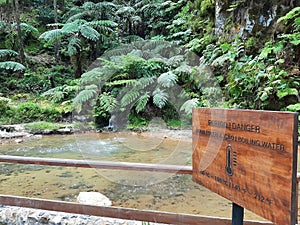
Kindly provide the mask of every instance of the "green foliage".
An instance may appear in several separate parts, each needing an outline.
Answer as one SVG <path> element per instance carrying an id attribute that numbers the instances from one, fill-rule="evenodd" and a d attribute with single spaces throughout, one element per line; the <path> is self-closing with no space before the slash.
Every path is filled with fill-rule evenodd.
<path id="1" fill-rule="evenodd" d="M 15 51 L 7 49 L 0 49 L 0 59 L 4 59 L 13 57 L 18 56 L 18 53 Z"/>
<path id="2" fill-rule="evenodd" d="M 61 120 L 61 114 L 59 111 L 52 107 L 42 107 L 38 104 L 29 101 L 27 102 L 22 102 L 18 104 L 6 103 L 0 100 L 0 104 L 6 105 L 5 106 L 4 111 L 5 112 L 0 115 L 0 119 L 1 123 L 7 124 L 26 123 L 30 122 L 39 121 L 56 122 L 60 120 Z"/>
<path id="3" fill-rule="evenodd" d="M 8 112 L 10 109 L 10 105 L 9 105 L 11 101 L 11 99 L 3 97 L 0 97 L 0 113 L 2 116 L 6 116 Z"/>
<path id="4" fill-rule="evenodd" d="M 22 64 L 12 61 L 7 61 L 3 62 L 0 62 L 0 69 L 5 70 L 10 70 L 14 72 L 20 71 L 24 71 L 25 69 L 25 68 Z"/>
<path id="5" fill-rule="evenodd" d="M 129 116 L 129 120 L 128 129 L 133 129 L 146 127 L 149 123 L 149 121 L 145 118 L 141 116 L 133 114 L 130 114 Z"/>
<path id="6" fill-rule="evenodd" d="M 98 98 L 98 100 L 96 105 L 94 108 L 94 117 L 107 118 L 108 118 L 111 113 L 115 111 L 118 105 L 117 99 L 109 93 L 103 92 Z"/>
<path id="7" fill-rule="evenodd" d="M 61 125 L 56 123 L 44 122 L 34 122 L 32 123 L 28 123 L 24 125 L 26 126 L 24 126 L 26 130 L 34 131 L 47 130 L 56 130 L 61 128 Z"/>
<path id="8" fill-rule="evenodd" d="M 290 111 L 296 112 L 300 112 L 300 103 L 295 103 L 297 104 L 294 104 L 287 106 L 287 109 Z"/>
<path id="9" fill-rule="evenodd" d="M 282 42 L 278 42 L 274 44 L 270 42 L 266 43 L 266 46 L 261 51 L 260 55 L 254 57 L 246 54 L 243 44 L 238 41 L 230 44 L 225 43 L 214 47 L 208 46 L 204 54 L 207 58 L 208 65 L 212 66 L 214 72 L 221 71 L 226 72 L 227 76 L 224 76 L 226 83 L 224 91 L 229 102 L 232 106 L 240 108 L 281 110 L 286 107 L 288 103 L 283 101 L 278 104 L 278 101 L 289 96 L 297 96 L 298 94 L 299 79 L 288 75 L 286 71 L 282 67 L 284 59 L 280 58 L 284 49 Z M 220 79 L 221 82 L 225 80 Z"/>

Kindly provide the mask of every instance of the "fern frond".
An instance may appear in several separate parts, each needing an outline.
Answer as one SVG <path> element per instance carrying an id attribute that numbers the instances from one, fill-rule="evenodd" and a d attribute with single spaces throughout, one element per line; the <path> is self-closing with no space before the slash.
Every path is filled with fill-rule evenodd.
<path id="1" fill-rule="evenodd" d="M 127 36 L 122 38 L 122 39 L 125 43 L 129 43 L 134 42 L 144 41 L 145 40 L 141 37 L 136 35 L 131 35 Z"/>
<path id="2" fill-rule="evenodd" d="M 68 18 L 67 22 L 66 20 L 67 23 L 74 22 L 76 20 L 82 19 L 89 15 L 87 11 L 83 11 L 85 12 L 79 12 L 76 14 Z"/>
<path id="3" fill-rule="evenodd" d="M 174 56 L 169 59 L 168 60 L 168 64 L 171 66 L 178 67 L 180 64 L 181 63 L 184 61 L 184 56 L 182 55 L 178 55 Z"/>
<path id="4" fill-rule="evenodd" d="M 108 20 L 99 20 L 97 21 L 92 21 L 88 23 L 90 25 L 98 29 L 100 29 L 106 27 L 111 27 L 113 28 L 118 26 L 118 24 L 112 21 Z"/>
<path id="5" fill-rule="evenodd" d="M 80 83 L 81 85 L 96 84 L 100 84 L 102 80 L 103 74 L 100 68 L 96 68 L 92 70 L 86 72 L 81 75 Z"/>
<path id="6" fill-rule="evenodd" d="M 86 10 L 96 10 L 97 8 L 95 3 L 91 2 L 86 2 L 81 6 Z"/>
<path id="7" fill-rule="evenodd" d="M 117 99 L 108 93 L 105 92 L 103 93 L 99 96 L 100 105 L 101 109 L 107 112 L 113 113 L 112 112 L 117 108 L 118 104 L 118 103 Z"/>
<path id="8" fill-rule="evenodd" d="M 140 95 L 140 93 L 138 91 L 134 90 L 130 90 L 122 97 L 121 102 L 121 106 L 123 107 L 127 106 L 136 101 L 136 100 Z"/>
<path id="9" fill-rule="evenodd" d="M 134 14 L 135 10 L 133 7 L 129 6 L 123 6 L 125 7 L 121 7 L 116 13 L 116 14 L 120 14 L 123 15 L 121 14 L 125 15 L 123 14 L 129 15 Z"/>
<path id="10" fill-rule="evenodd" d="M 117 80 L 110 82 L 105 83 L 105 85 L 110 87 L 113 86 L 128 85 L 134 85 L 138 82 L 134 79 L 130 79 L 128 80 Z"/>
<path id="11" fill-rule="evenodd" d="M 112 57 L 126 55 L 130 53 L 133 49 L 132 46 L 128 45 L 122 45 L 122 46 L 115 48 L 106 52 L 105 52 L 103 57 L 107 59 L 111 58 Z"/>
<path id="12" fill-rule="evenodd" d="M 153 95 L 153 103 L 159 108 L 163 108 L 167 102 L 168 100 L 169 95 L 165 91 L 158 88 L 154 90 Z"/>
<path id="13" fill-rule="evenodd" d="M 66 86 L 63 90 L 68 93 L 73 92 L 78 92 L 80 88 L 79 85 L 66 85 Z"/>
<path id="14" fill-rule="evenodd" d="M 277 23 L 279 23 L 283 21 L 286 21 L 290 19 L 294 19 L 296 17 L 300 16 L 300 7 L 295 7 L 284 16 L 280 17 L 277 21 Z"/>
<path id="15" fill-rule="evenodd" d="M 137 113 L 142 112 L 145 108 L 150 98 L 149 92 L 147 92 L 141 96 L 136 103 L 135 108 L 137 112 Z"/>
<path id="16" fill-rule="evenodd" d="M 82 19 L 77 19 L 70 23 L 66 23 L 62 28 L 61 31 L 65 33 L 77 33 L 79 30 L 80 26 L 81 26 L 87 23 L 87 21 Z"/>
<path id="17" fill-rule="evenodd" d="M 15 72 L 18 71 L 24 71 L 26 69 L 25 66 L 19 63 L 12 61 L 6 61 L 4 62 L 0 62 L 0 71 L 1 69 L 4 70 L 11 70 Z"/>
<path id="18" fill-rule="evenodd" d="M 38 29 L 34 27 L 33 26 L 26 23 L 21 23 L 20 26 L 23 32 L 27 33 L 28 35 L 28 33 L 37 34 L 39 33 Z"/>
<path id="19" fill-rule="evenodd" d="M 45 39 L 47 41 L 58 39 L 62 36 L 63 33 L 61 29 L 55 29 L 53 30 L 47 31 L 42 34 L 41 34 L 39 38 L 41 39 Z"/>
<path id="20" fill-rule="evenodd" d="M 98 91 L 98 87 L 95 85 L 88 85 L 90 86 L 86 86 L 84 90 L 80 91 L 77 95 L 73 100 L 73 103 L 78 112 L 80 112 L 82 109 L 82 105 L 95 97 Z"/>
<path id="21" fill-rule="evenodd" d="M 180 109 L 180 110 L 185 112 L 188 115 L 192 115 L 192 109 L 197 107 L 199 104 L 199 100 L 198 98 L 195 98 L 188 100 L 185 102 L 183 104 Z"/>
<path id="22" fill-rule="evenodd" d="M 139 79 L 137 84 L 135 85 L 142 89 L 144 89 L 151 84 L 152 84 L 156 81 L 155 77 L 143 77 Z"/>
<path id="23" fill-rule="evenodd" d="M 111 8 L 109 9 L 115 9 L 119 6 L 115 4 L 116 3 L 105 1 L 102 2 L 100 2 L 96 4 L 98 10 L 99 9 L 104 9 L 102 8 L 107 9 Z"/>
<path id="24" fill-rule="evenodd" d="M 79 51 L 77 50 L 81 49 L 81 40 L 78 38 L 69 38 L 68 48 L 67 53 L 68 51 L 68 55 L 74 55 Z"/>
<path id="25" fill-rule="evenodd" d="M 6 49 L 0 49 L 0 59 L 4 58 L 17 56 L 18 54 L 17 52 L 12 50 Z"/>
<path id="26" fill-rule="evenodd" d="M 177 75 L 176 75 L 171 71 L 167 71 L 169 72 L 164 73 L 159 76 L 157 80 L 160 85 L 166 88 L 168 88 L 172 87 L 177 83 L 178 79 Z"/>
<path id="27" fill-rule="evenodd" d="M 86 25 L 83 25 L 79 27 L 79 31 L 83 37 L 84 37 L 89 40 L 95 41 L 99 40 L 100 34 L 93 28 Z"/>
<path id="28" fill-rule="evenodd" d="M 174 72 L 179 73 L 186 73 L 191 74 L 193 70 L 194 69 L 190 66 L 186 64 L 183 64 L 181 65 L 174 70 Z"/>

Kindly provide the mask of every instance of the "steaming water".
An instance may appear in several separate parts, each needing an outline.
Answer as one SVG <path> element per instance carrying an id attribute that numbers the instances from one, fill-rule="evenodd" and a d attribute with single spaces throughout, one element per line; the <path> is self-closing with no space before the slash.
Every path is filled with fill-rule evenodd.
<path id="1" fill-rule="evenodd" d="M 231 203 L 225 199 L 192 182 L 190 175 L 181 175 L 145 172 L 138 172 L 103 170 L 80 168 L 52 167 L 47 166 L 6 164 L 2 163 L 0 167 L 0 193 L 12 195 L 69 201 L 75 201 L 77 195 L 82 191 L 97 191 L 106 195 L 118 206 L 134 208 L 197 214 L 224 217 L 231 217 Z M 44 157 L 75 159 L 101 160 L 131 162 L 184 165 L 191 165 L 191 142 L 184 140 L 172 140 L 162 137 L 153 137 L 127 133 L 121 134 L 87 134 L 63 136 L 47 136 L 39 140 L 16 144 L 4 145 L 0 146 L 0 154 L 21 156 Z M 245 219 L 263 220 L 263 219 L 246 210 Z"/>

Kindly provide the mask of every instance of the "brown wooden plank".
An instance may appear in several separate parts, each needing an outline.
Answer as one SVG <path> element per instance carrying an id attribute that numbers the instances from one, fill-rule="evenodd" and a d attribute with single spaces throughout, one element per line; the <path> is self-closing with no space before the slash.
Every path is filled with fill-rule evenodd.
<path id="1" fill-rule="evenodd" d="M 39 199 L 4 195 L 0 195 L 0 204 L 6 205 L 23 207 L 47 210 L 64 212 L 78 214 L 85 214 L 89 215 L 123 219 L 130 220 L 144 221 L 162 223 L 180 225 L 231 225 L 231 220 L 229 219 L 214 217 L 208 217 L 199 215 L 181 214 L 175 213 L 154 211 L 148 210 L 140 210 L 127 208 L 113 207 L 107 207 L 84 205 L 79 204 L 75 203 L 58 201 Z M 269 222 L 258 221 L 245 221 L 243 225 L 260 225 L 273 224 Z"/>
<path id="2" fill-rule="evenodd" d="M 89 168 L 106 169 L 129 170 L 141 171 L 158 172 L 172 173 L 179 174 L 192 174 L 192 167 L 190 166 L 171 165 L 161 164 L 149 164 L 126 162 L 118 162 L 104 161 L 82 160 L 64 159 L 50 158 L 28 157 L 13 156 L 5 155 L 0 155 L 0 162 L 14 163 L 25 164 L 31 164 L 53 166 L 59 166 L 76 167 Z"/>
<path id="3" fill-rule="evenodd" d="M 201 108 L 193 110 L 193 177 L 194 181 L 217 193 L 243 207 L 248 209 L 278 225 L 295 225 L 297 216 L 296 200 L 297 164 L 297 113 L 292 113 L 259 111 L 215 109 Z"/>

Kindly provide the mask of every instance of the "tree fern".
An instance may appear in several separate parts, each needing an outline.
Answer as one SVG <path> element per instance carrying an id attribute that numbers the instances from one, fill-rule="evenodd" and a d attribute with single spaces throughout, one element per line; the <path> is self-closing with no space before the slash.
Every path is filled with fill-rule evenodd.
<path id="1" fill-rule="evenodd" d="M 146 92 L 146 93 L 141 96 L 140 96 L 135 105 L 135 109 L 137 112 L 138 113 L 144 110 L 146 106 L 149 101 L 150 97 L 149 92 Z"/>
<path id="2" fill-rule="evenodd" d="M 160 85 L 166 88 L 168 88 L 172 87 L 177 83 L 178 79 L 177 75 L 176 75 L 171 71 L 167 71 L 169 72 L 164 73 L 159 76 L 157 80 Z"/>
<path id="3" fill-rule="evenodd" d="M 25 66 L 17 62 L 11 61 L 7 61 L 3 62 L 0 62 L 0 69 L 5 70 L 11 70 L 15 72 L 18 71 L 24 71 L 26 69 Z"/>
<path id="4" fill-rule="evenodd" d="M 168 93 L 165 92 L 165 91 L 158 88 L 154 90 L 153 95 L 153 103 L 159 108 L 163 108 L 167 102 L 168 100 Z"/>

